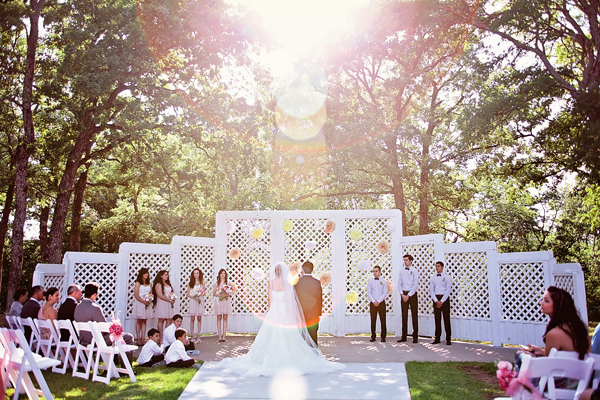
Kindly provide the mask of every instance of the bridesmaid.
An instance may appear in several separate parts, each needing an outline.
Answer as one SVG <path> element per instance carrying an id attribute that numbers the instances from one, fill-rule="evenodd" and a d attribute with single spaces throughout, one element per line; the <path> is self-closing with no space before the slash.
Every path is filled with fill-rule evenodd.
<path id="1" fill-rule="evenodd" d="M 205 286 L 203 277 L 203 273 L 200 269 L 195 268 L 190 275 L 190 279 L 186 293 L 186 296 L 190 298 L 189 305 L 189 315 L 191 319 L 190 331 L 191 339 L 192 341 L 196 342 L 200 341 L 201 325 L 202 317 L 205 312 L 204 300 Z M 197 330 L 198 334 L 195 340 L 194 337 L 194 328 L 196 317 L 197 319 Z"/>
<path id="2" fill-rule="evenodd" d="M 232 310 L 232 305 L 231 296 L 236 291 L 235 285 L 229 283 L 227 277 L 227 272 L 222 268 L 218 273 L 216 285 L 213 291 L 214 301 L 214 309 L 217 316 L 217 324 L 218 342 L 226 342 L 225 338 L 228 324 L 228 317 Z M 221 288 L 225 285 L 230 285 L 232 289 L 231 295 L 227 296 L 222 293 Z"/>
<path id="3" fill-rule="evenodd" d="M 42 320 L 56 320 L 58 315 L 58 311 L 54 306 L 59 303 L 60 299 L 60 293 L 59 289 L 55 287 L 51 287 L 44 293 L 44 297 L 46 301 L 43 306 L 39 310 L 37 319 Z M 52 334 L 50 330 L 47 328 L 42 327 L 40 331 L 41 339 L 45 340 L 50 339 Z"/>
<path id="4" fill-rule="evenodd" d="M 172 322 L 173 306 L 175 300 L 167 297 L 170 293 L 173 293 L 173 289 L 170 282 L 168 270 L 160 270 L 154 280 L 152 289 L 154 296 L 153 302 L 155 306 L 155 316 L 158 320 L 158 327 L 161 337 L 163 337 L 164 324 L 167 322 L 167 326 L 171 324 L 168 321 Z"/>
<path id="5" fill-rule="evenodd" d="M 152 291 L 149 270 L 144 267 L 139 270 L 134 287 L 134 297 L 133 316 L 136 320 L 136 341 L 139 346 L 145 344 L 143 343 L 146 331 L 147 319 L 152 318 L 152 308 L 150 307 L 151 301 L 146 300 L 146 296 Z"/>

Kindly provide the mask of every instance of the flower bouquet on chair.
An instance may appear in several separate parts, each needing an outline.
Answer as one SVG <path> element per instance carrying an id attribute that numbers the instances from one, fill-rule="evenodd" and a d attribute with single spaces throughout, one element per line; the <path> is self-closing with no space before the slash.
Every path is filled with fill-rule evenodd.
<path id="1" fill-rule="evenodd" d="M 170 301 L 174 302 L 177 298 L 177 295 L 173 292 L 169 292 L 171 293 L 166 294 L 166 296 L 169 300 Z M 172 307 L 173 309 L 174 307 L 174 303 L 171 303 Z"/>
<path id="2" fill-rule="evenodd" d="M 542 396 L 540 392 L 526 375 L 522 373 L 520 374 L 513 370 L 513 367 L 511 363 L 506 361 L 501 361 L 497 363 L 498 369 L 496 374 L 498 379 L 500 388 L 515 400 L 541 400 Z"/>
<path id="3" fill-rule="evenodd" d="M 113 348 L 118 340 L 124 344 L 123 336 L 124 330 L 122 326 L 119 317 L 120 310 L 115 318 L 114 312 L 111 312 L 111 318 L 112 322 L 109 327 L 109 335 L 112 342 Z"/>

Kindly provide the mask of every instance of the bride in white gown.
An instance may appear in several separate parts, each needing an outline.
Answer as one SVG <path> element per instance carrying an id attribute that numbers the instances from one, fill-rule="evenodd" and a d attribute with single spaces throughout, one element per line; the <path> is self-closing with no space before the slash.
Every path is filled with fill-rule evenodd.
<path id="1" fill-rule="evenodd" d="M 288 269 L 284 263 L 280 262 L 271 268 L 268 287 L 269 307 L 262 325 L 250 350 L 246 355 L 222 360 L 217 367 L 233 373 L 248 377 L 263 376 L 273 376 L 286 367 L 292 367 L 301 374 L 318 374 L 327 373 L 345 368 L 344 364 L 328 361 L 324 358 L 316 345 L 312 340 L 305 327 L 304 317 L 293 286 L 288 281 Z"/>

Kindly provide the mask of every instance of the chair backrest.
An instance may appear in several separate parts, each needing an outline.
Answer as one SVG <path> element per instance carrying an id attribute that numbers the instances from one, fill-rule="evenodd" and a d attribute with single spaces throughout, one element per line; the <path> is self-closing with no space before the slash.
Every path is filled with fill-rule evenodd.
<path id="1" fill-rule="evenodd" d="M 576 390 L 568 390 L 577 398 L 587 387 L 594 365 L 594 361 L 590 359 L 584 361 L 567 358 L 553 357 L 543 357 L 533 358 L 527 355 L 523 357 L 523 362 L 519 375 L 524 374 L 528 379 L 541 378 L 566 378 L 579 380 L 579 384 Z M 556 393 L 553 383 L 548 385 L 548 395 L 550 399 L 556 399 Z M 543 393 L 547 385 L 540 380 L 539 390 Z M 566 390 L 560 389 L 564 392 Z"/>
<path id="2" fill-rule="evenodd" d="M 592 388 L 596 390 L 599 386 L 600 380 L 600 355 L 598 354 L 588 353 L 586 356 L 586 360 L 590 359 L 594 360 L 594 373 L 592 383 Z"/>
<path id="3" fill-rule="evenodd" d="M 15 348 L 13 351 L 16 351 L 16 345 L 23 351 L 23 358 L 22 362 L 28 361 L 30 369 L 39 369 L 34 354 L 25 337 L 23 332 L 19 330 L 10 330 L 9 333 L 12 344 Z M 11 344 L 8 345 L 11 346 Z"/>
<path id="4" fill-rule="evenodd" d="M 60 340 L 60 339 L 59 335 L 58 335 L 53 323 L 52 320 L 42 320 L 38 319 L 34 321 L 37 325 L 39 331 L 41 332 L 43 327 L 44 328 L 50 330 L 52 343 L 57 344 Z"/>
<path id="5" fill-rule="evenodd" d="M 110 324 L 106 322 L 89 322 L 90 328 L 95 342 L 99 349 L 105 349 L 109 347 L 106 343 L 104 338 L 103 333 L 108 333 Z"/>
<path id="6" fill-rule="evenodd" d="M 550 351 L 548 356 L 551 357 L 565 358 L 578 360 L 579 359 L 579 355 L 577 352 L 573 351 L 565 351 L 557 350 L 556 348 L 552 348 Z"/>
<path id="7" fill-rule="evenodd" d="M 74 343 L 78 344 L 78 337 L 73 326 L 73 324 L 71 320 L 53 320 L 54 325 L 57 333 L 58 333 L 59 337 L 59 342 L 60 340 L 61 335 L 60 337 L 61 330 L 67 330 L 69 333 L 71 339 Z M 68 341 L 62 341 L 66 343 Z"/>
<path id="8" fill-rule="evenodd" d="M 81 344 L 82 333 L 87 333 L 90 337 L 90 344 L 94 344 L 93 334 L 92 334 L 89 323 L 87 322 L 79 322 L 73 321 L 72 323 L 75 329 L 80 340 L 80 342 L 79 340 L 80 345 L 85 346 L 82 342 Z"/>
<path id="9" fill-rule="evenodd" d="M 5 317 L 7 322 L 10 329 L 18 329 L 17 325 L 16 327 L 16 322 L 14 321 L 13 316 L 6 315 Z"/>

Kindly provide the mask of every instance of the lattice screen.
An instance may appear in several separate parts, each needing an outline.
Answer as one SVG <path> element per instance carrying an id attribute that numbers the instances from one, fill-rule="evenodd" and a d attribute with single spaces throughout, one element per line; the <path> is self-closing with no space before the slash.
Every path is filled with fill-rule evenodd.
<path id="1" fill-rule="evenodd" d="M 346 294 L 355 291 L 359 294 L 357 304 L 346 303 L 346 314 L 369 314 L 369 302 L 366 291 L 366 287 L 368 282 L 373 276 L 371 271 L 364 272 L 358 269 L 357 265 L 361 261 L 366 259 L 371 260 L 371 266 L 379 265 L 382 270 L 382 277 L 387 280 L 392 280 L 391 261 L 391 250 L 385 254 L 381 254 L 376 247 L 378 243 L 384 240 L 391 245 L 391 236 L 387 231 L 387 224 L 390 218 L 349 218 L 345 220 L 345 239 L 347 264 L 346 275 Z M 386 297 L 386 306 L 388 314 L 393 312 L 393 301 L 394 291 Z M 351 239 L 348 235 L 354 229 L 359 230 L 363 235 L 362 239 L 356 241 Z"/>
<path id="2" fill-rule="evenodd" d="M 95 282 L 99 284 L 99 293 L 96 302 L 103 310 L 107 319 L 111 311 L 115 311 L 115 305 L 117 282 L 117 273 L 118 263 L 75 263 L 74 268 L 74 280 L 73 284 L 77 284 L 84 288 L 85 284 L 91 281 Z"/>
<path id="3" fill-rule="evenodd" d="M 213 246 L 182 245 L 180 250 L 181 252 L 181 258 L 180 287 L 182 292 L 180 299 L 180 314 L 187 315 L 189 311 L 189 299 L 185 294 L 189 286 L 189 282 L 191 273 L 195 268 L 199 268 L 204 273 L 204 283 L 206 288 L 206 292 L 204 300 L 205 304 L 205 313 L 208 314 L 212 313 L 213 307 L 213 298 L 212 293 L 214 282 L 215 251 Z"/>
<path id="4" fill-rule="evenodd" d="M 418 311 L 420 315 L 429 314 L 433 314 L 433 307 L 430 295 L 429 285 L 432 274 L 435 272 L 435 247 L 434 243 L 418 243 L 420 244 L 403 245 L 401 251 L 402 258 L 406 254 L 412 255 L 414 259 L 412 266 L 416 268 L 419 272 L 418 303 Z M 404 263 L 403 259 L 399 268 L 404 268 Z M 444 270 L 453 278 L 448 269 L 446 269 Z"/>
<path id="5" fill-rule="evenodd" d="M 65 279 L 64 275 L 44 275 L 44 282 L 42 286 L 46 290 L 52 287 L 58 288 L 61 294 L 61 300 L 53 306 L 58 309 L 60 304 L 64 301 L 63 293 L 66 293 L 65 286 Z"/>
<path id="6" fill-rule="evenodd" d="M 446 265 L 445 269 L 452 278 L 453 282 L 451 296 L 451 314 L 457 317 L 470 318 L 491 319 L 490 312 L 487 256 L 487 252 L 458 252 L 458 253 L 445 253 Z"/>
<path id="7" fill-rule="evenodd" d="M 171 254 L 141 253 L 129 253 L 129 262 L 128 281 L 127 316 L 132 318 L 132 315 L 134 300 L 133 288 L 139 271 L 142 267 L 148 268 L 150 276 L 151 285 L 159 270 L 170 270 L 171 264 Z M 179 299 L 181 299 L 181 293 L 176 293 Z M 170 283 L 174 286 L 174 281 Z"/>
<path id="8" fill-rule="evenodd" d="M 271 239 L 270 235 L 271 225 L 271 219 L 244 219 L 242 220 L 227 220 L 226 224 L 235 223 L 235 230 L 227 235 L 227 255 L 231 249 L 236 248 L 240 250 L 241 256 L 235 260 L 226 255 L 226 269 L 228 273 L 229 280 L 237 285 L 238 291 L 233 298 L 233 313 L 266 313 L 268 304 L 267 299 L 267 278 L 257 280 L 252 277 L 252 269 L 261 268 L 268 277 L 271 261 Z M 252 232 L 260 228 L 264 229 L 261 239 L 256 239 L 251 236 Z M 216 274 L 214 279 L 216 283 Z"/>
<path id="9" fill-rule="evenodd" d="M 575 297 L 574 288 L 574 284 L 572 275 L 556 275 L 554 276 L 555 280 L 555 286 L 559 288 L 563 289 L 570 293 L 573 298 Z"/>
<path id="10" fill-rule="evenodd" d="M 502 307 L 502 319 L 514 321 L 543 322 L 545 319 L 541 311 L 539 303 L 545 289 L 544 272 L 544 263 L 500 263 L 500 270 L 501 289 Z"/>
<path id="11" fill-rule="evenodd" d="M 332 277 L 331 240 L 331 234 L 325 233 L 324 230 L 327 219 L 292 219 L 293 227 L 290 231 L 285 233 L 285 263 L 288 265 L 294 262 L 299 261 L 303 262 L 307 260 L 311 261 L 314 266 L 313 277 L 318 278 L 322 273 L 327 273 Z M 323 313 L 332 313 L 332 292 L 333 280 L 331 284 L 323 288 Z M 315 249 L 308 251 L 305 250 L 305 245 L 307 241 L 312 241 L 316 243 Z"/>

